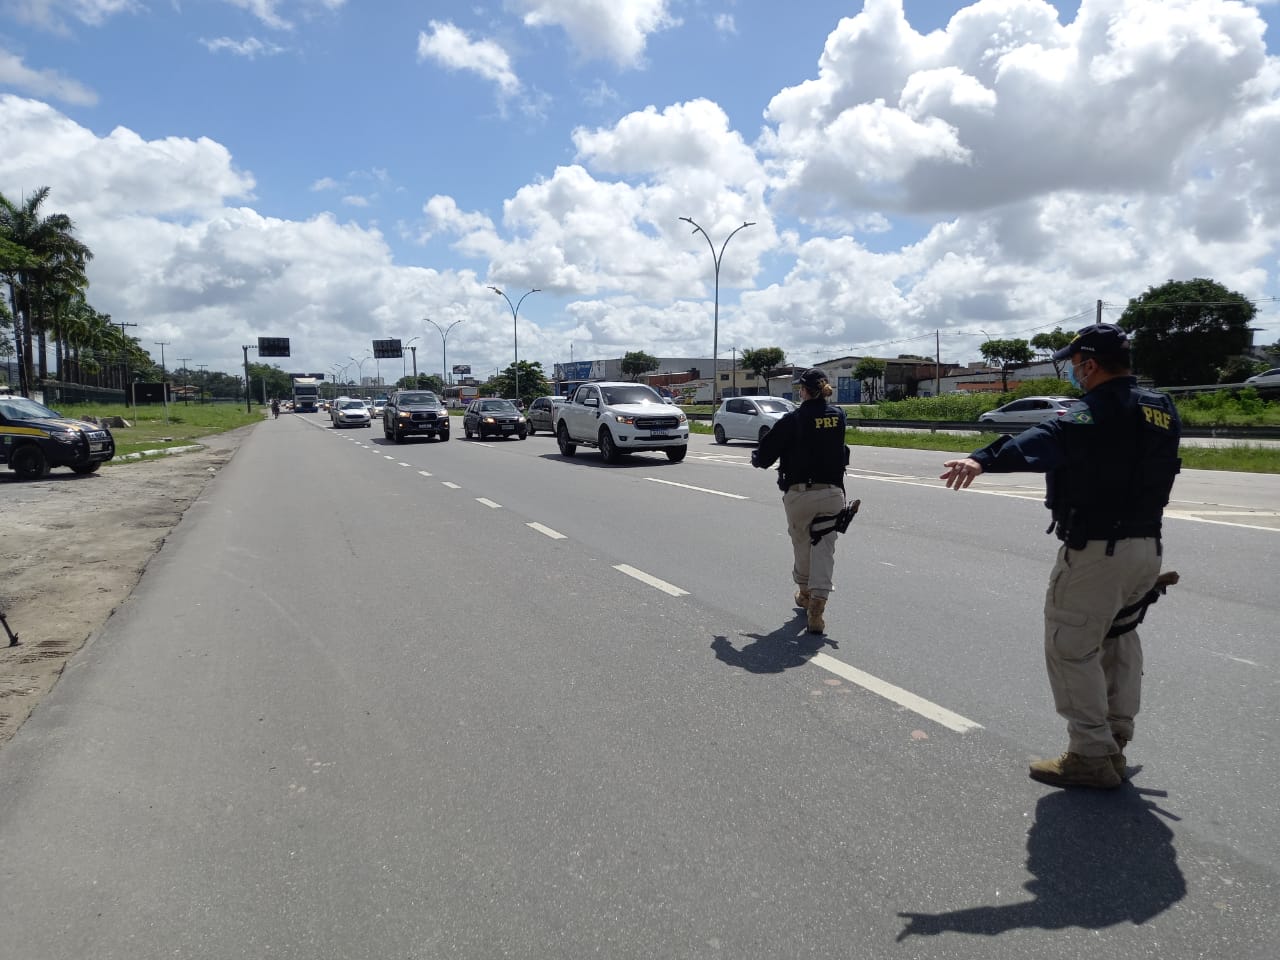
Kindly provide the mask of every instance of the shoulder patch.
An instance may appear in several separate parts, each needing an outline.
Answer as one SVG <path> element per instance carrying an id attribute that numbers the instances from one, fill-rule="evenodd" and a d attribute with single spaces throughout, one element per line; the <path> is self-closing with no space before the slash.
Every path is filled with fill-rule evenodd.
<path id="1" fill-rule="evenodd" d="M 1091 412 L 1087 408 L 1070 413 L 1068 417 L 1070 422 L 1082 424 L 1093 424 L 1094 422 Z"/>

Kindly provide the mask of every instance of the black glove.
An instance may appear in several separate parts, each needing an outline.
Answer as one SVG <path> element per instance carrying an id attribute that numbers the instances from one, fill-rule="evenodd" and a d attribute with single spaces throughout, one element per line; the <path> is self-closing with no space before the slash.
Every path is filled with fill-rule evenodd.
<path id="1" fill-rule="evenodd" d="M 759 450 L 752 450 L 750 457 L 750 462 L 753 467 L 759 468 L 762 466 L 759 462 Z"/>

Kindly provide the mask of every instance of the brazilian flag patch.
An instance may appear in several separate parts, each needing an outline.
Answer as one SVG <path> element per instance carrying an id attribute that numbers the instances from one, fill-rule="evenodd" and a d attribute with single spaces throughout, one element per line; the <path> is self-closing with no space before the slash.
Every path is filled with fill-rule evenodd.
<path id="1" fill-rule="evenodd" d="M 1070 421 L 1079 424 L 1091 424 L 1094 422 L 1090 411 L 1086 408 L 1072 413 L 1069 416 Z"/>

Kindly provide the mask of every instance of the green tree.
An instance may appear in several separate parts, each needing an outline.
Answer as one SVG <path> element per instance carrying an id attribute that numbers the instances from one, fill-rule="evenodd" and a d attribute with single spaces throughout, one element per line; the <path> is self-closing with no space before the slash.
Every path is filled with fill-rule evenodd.
<path id="1" fill-rule="evenodd" d="M 1247 353 L 1253 340 L 1249 327 L 1256 314 L 1256 307 L 1243 296 L 1210 279 L 1198 278 L 1188 281 L 1169 281 L 1130 300 L 1118 323 L 1131 334 L 1134 369 L 1162 385 L 1190 385 L 1216 382 L 1219 369 L 1233 356 Z"/>
<path id="2" fill-rule="evenodd" d="M 879 396 L 879 390 L 881 381 L 887 367 L 886 361 L 870 357 L 863 357 L 858 362 L 853 371 L 854 378 L 863 384 L 866 402 L 875 403 Z"/>
<path id="3" fill-rule="evenodd" d="M 292 378 L 277 366 L 250 362 L 248 368 L 251 383 L 250 394 L 255 399 L 261 399 L 263 391 L 263 381 L 266 381 L 265 392 L 268 401 L 273 398 L 292 398 Z"/>
<path id="4" fill-rule="evenodd" d="M 658 359 L 642 351 L 632 351 L 625 354 L 621 361 L 620 367 L 623 375 L 632 380 L 636 380 L 645 373 L 659 369 L 660 364 Z"/>
<path id="5" fill-rule="evenodd" d="M 785 355 L 783 350 L 778 346 L 742 350 L 741 356 L 741 365 L 754 373 L 757 378 L 763 381 L 765 393 L 768 393 L 768 378 L 771 373 L 785 364 Z"/>
<path id="6" fill-rule="evenodd" d="M 1253 374 L 1261 372 L 1266 369 L 1266 365 L 1245 355 L 1239 355 L 1228 359 L 1219 370 L 1217 382 L 1231 384 L 1240 383 Z"/>
<path id="7" fill-rule="evenodd" d="M 1074 333 L 1064 331 L 1060 328 L 1056 328 L 1051 332 L 1044 332 L 1034 335 L 1030 341 L 1030 346 L 1045 358 L 1050 359 L 1053 364 L 1056 378 L 1062 379 L 1064 361 L 1053 360 L 1052 355 L 1055 351 L 1068 345 L 1074 338 Z"/>
<path id="8" fill-rule="evenodd" d="M 539 396 L 549 395 L 551 391 L 540 362 L 531 363 L 523 360 L 519 362 L 519 398 L 526 406 Z M 489 395 L 515 399 L 515 382 L 516 365 L 512 364 L 481 386 L 481 395 Z"/>
<path id="9" fill-rule="evenodd" d="M 403 378 L 395 385 L 400 389 L 409 389 L 428 390 L 436 394 L 439 398 L 443 399 L 445 385 L 441 377 L 437 375 L 420 373 L 417 377 L 416 382 L 412 375 Z"/>
<path id="10" fill-rule="evenodd" d="M 1012 365 L 1031 362 L 1034 356 L 1029 343 L 1022 339 L 1014 338 L 1012 339 L 989 339 L 980 346 L 980 352 L 989 364 L 1000 366 L 1002 382 L 1002 392 L 1008 392 L 1008 372 Z"/>
<path id="11" fill-rule="evenodd" d="M 87 285 L 85 267 L 93 253 L 74 236 L 74 223 L 64 214 L 43 215 L 41 208 L 51 189 L 42 186 L 18 205 L 0 193 L 0 239 L 6 242 L 4 278 L 9 287 L 10 299 L 18 326 L 17 341 L 20 348 L 20 380 L 23 393 L 29 395 L 36 373 L 32 358 L 35 337 L 39 337 L 40 355 L 39 376 L 47 377 L 46 332 L 52 316 L 77 290 L 82 291 Z M 17 257 L 11 252 L 14 246 L 26 251 L 25 256 Z"/>
<path id="12" fill-rule="evenodd" d="M 1269 366 L 1280 365 L 1280 339 L 1273 344 L 1262 348 L 1262 352 L 1269 358 L 1267 362 Z"/>

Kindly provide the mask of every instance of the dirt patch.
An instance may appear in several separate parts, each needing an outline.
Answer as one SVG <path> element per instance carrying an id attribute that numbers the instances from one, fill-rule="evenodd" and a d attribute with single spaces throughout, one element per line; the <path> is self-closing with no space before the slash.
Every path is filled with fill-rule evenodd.
<path id="1" fill-rule="evenodd" d="M 109 465 L 93 475 L 81 476 L 58 469 L 43 481 L 17 482 L 10 471 L 0 468 L 0 606 L 22 643 L 7 647 L 8 639 L 0 630 L 0 745 L 9 740 L 56 681 L 70 658 L 129 595 L 160 546 L 211 477 L 230 459 L 251 426 L 200 441 L 201 449 L 180 455 Z"/>

